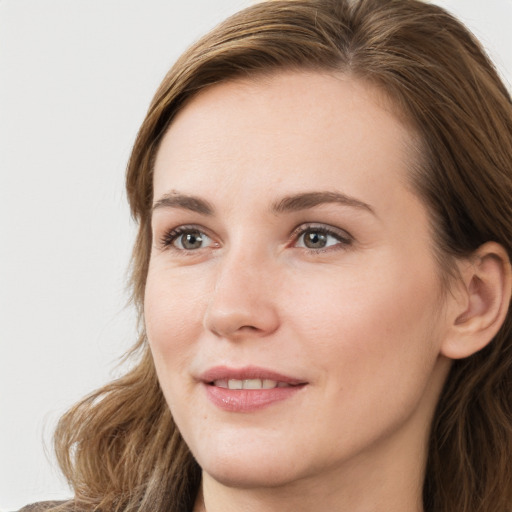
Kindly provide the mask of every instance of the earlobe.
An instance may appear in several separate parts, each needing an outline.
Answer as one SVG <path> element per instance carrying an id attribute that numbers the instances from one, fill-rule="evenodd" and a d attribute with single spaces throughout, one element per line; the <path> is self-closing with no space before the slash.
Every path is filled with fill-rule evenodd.
<path id="1" fill-rule="evenodd" d="M 468 357 L 485 347 L 496 335 L 504 321 L 508 310 L 512 291 L 512 277 L 510 261 L 506 251 L 501 245 L 494 242 L 488 242 L 480 247 L 464 264 L 461 268 L 462 280 L 456 293 L 458 299 L 454 301 L 453 313 L 450 320 L 449 333 L 443 341 L 441 353 L 448 358 L 457 359 Z"/>

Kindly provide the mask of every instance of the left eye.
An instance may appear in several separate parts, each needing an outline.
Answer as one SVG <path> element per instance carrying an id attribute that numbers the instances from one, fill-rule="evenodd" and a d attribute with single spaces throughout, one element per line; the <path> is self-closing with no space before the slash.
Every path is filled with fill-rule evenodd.
<path id="1" fill-rule="evenodd" d="M 196 229 L 190 229 L 186 230 L 179 230 L 169 233 L 165 240 L 165 245 L 169 246 L 170 245 L 179 250 L 191 251 L 204 248 L 212 245 L 212 239 L 203 232 Z"/>
<path id="2" fill-rule="evenodd" d="M 350 244 L 350 240 L 346 237 L 341 236 L 326 229 L 313 227 L 304 230 L 297 238 L 296 247 L 311 249 L 324 249 L 342 243 L 346 245 Z"/>

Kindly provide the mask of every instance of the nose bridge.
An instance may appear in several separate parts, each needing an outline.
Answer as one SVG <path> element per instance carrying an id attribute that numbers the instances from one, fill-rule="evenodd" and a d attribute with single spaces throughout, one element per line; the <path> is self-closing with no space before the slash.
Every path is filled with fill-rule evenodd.
<path id="1" fill-rule="evenodd" d="M 274 263 L 270 255 L 260 248 L 251 244 L 241 244 L 228 250 L 219 260 L 215 284 L 210 299 L 205 316 L 205 328 L 222 337 L 229 337 L 252 334 L 263 335 L 273 332 L 278 327 L 278 317 L 270 280 L 274 272 Z"/>

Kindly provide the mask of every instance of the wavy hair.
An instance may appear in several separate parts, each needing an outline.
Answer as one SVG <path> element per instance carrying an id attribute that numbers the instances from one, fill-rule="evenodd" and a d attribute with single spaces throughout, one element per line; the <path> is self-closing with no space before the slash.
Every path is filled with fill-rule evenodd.
<path id="1" fill-rule="evenodd" d="M 200 481 L 200 469 L 178 432 L 160 389 L 143 328 L 143 300 L 151 246 L 152 167 L 160 141 L 179 109 L 202 89 L 233 78 L 290 69 L 337 71 L 374 84 L 390 98 L 394 106 L 419 134 L 420 146 L 415 169 L 411 169 L 411 184 L 429 209 L 440 267 L 448 273 L 455 257 L 468 256 L 487 240 L 500 243 L 512 258 L 512 105 L 510 96 L 480 44 L 459 21 L 437 6 L 417 0 L 272 0 L 253 6 L 229 18 L 185 52 L 163 80 L 151 104 L 136 139 L 127 170 L 126 185 L 132 213 L 139 226 L 132 259 L 132 292 L 141 319 L 139 340 L 129 354 L 135 364 L 127 374 L 84 399 L 63 416 L 56 431 L 55 444 L 59 462 L 75 493 L 74 506 L 82 510 L 101 510 L 112 512 L 181 512 L 192 509 Z M 487 347 L 469 358 L 454 361 L 433 420 L 423 492 L 424 512 L 511 512 L 512 508 L 512 324 L 510 311 L 498 334 Z"/>

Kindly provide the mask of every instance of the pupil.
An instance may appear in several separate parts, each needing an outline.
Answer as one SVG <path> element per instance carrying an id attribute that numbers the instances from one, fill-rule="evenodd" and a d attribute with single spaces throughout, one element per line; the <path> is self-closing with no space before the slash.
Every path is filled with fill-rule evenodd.
<path id="1" fill-rule="evenodd" d="M 315 232 L 310 232 L 306 234 L 305 243 L 306 247 L 311 248 L 321 248 L 325 247 L 327 239 L 326 235 L 321 233 Z"/>
<path id="2" fill-rule="evenodd" d="M 183 236 L 182 241 L 183 247 L 187 249 L 195 249 L 200 247 L 202 243 L 202 238 L 199 232 L 194 232 L 192 233 L 188 233 Z"/>

